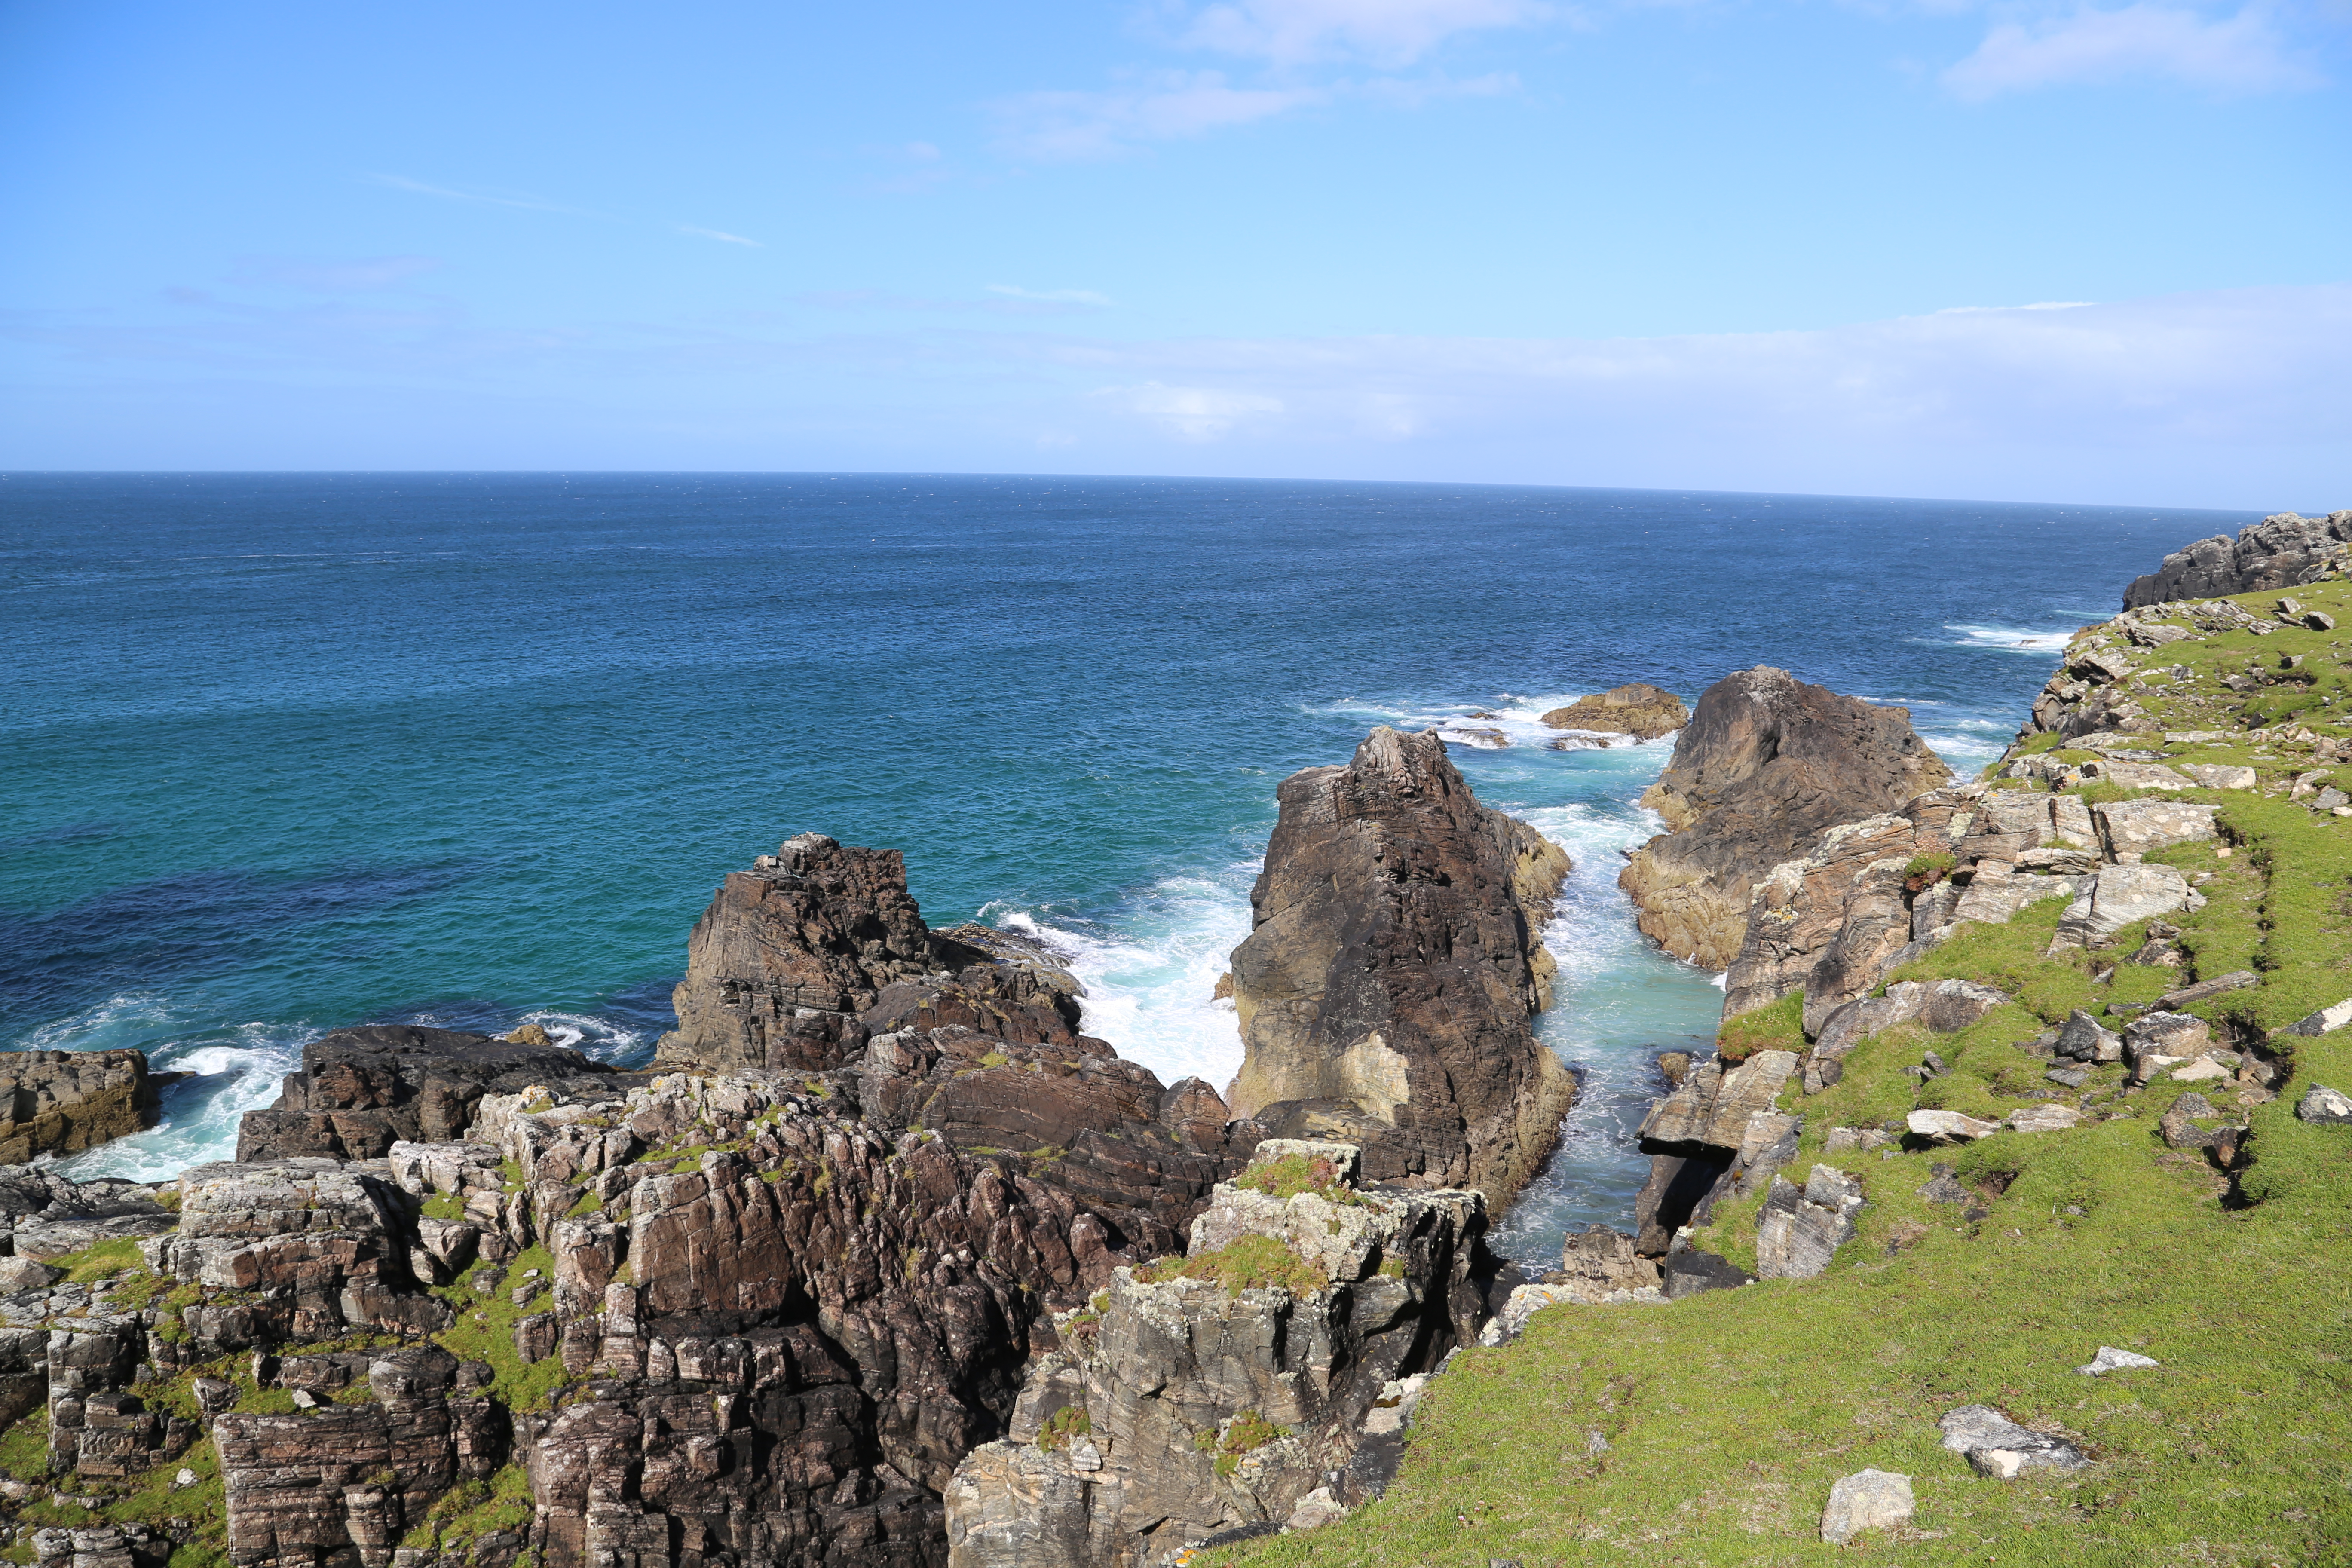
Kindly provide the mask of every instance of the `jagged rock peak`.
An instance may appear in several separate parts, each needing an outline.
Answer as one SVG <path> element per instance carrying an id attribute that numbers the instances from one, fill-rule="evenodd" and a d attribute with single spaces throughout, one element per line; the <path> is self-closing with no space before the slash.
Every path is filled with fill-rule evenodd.
<path id="1" fill-rule="evenodd" d="M 981 1033 L 1029 1044 L 1076 1039 L 1081 987 L 1047 949 L 1016 935 L 969 925 L 940 933 L 929 930 L 908 889 L 900 852 L 844 846 L 820 834 L 793 837 L 747 870 L 730 873 L 689 938 L 688 973 L 672 996 L 680 1026 L 659 1041 L 658 1063 L 718 1069 L 771 1068 L 827 1070 L 843 1063 L 874 1035 L 909 1026 L 925 1029 L 961 1024 Z"/>
<path id="2" fill-rule="evenodd" d="M 1253 895 L 1254 932 L 1233 954 L 1234 993 L 1246 1056 L 1234 1089 L 1236 1107 L 1283 1137 L 1333 1137 L 1361 1145 L 1370 1179 L 1480 1189 L 1498 1206 L 1528 1182 L 1549 1154 L 1574 1082 L 1532 1032 L 1531 1015 L 1549 1004 L 1553 965 L 1538 934 L 1570 865 L 1566 854 L 1527 825 L 1478 804 L 1434 731 L 1409 734 L 1382 726 L 1372 731 L 1348 765 L 1303 769 L 1278 787 L 1279 819 Z"/>
<path id="3" fill-rule="evenodd" d="M 1878 706 L 1796 680 L 1786 669 L 1759 667 L 1729 675 L 1704 692 L 1665 771 L 1641 800 L 1665 818 L 1669 830 L 1632 855 L 1619 882 L 1637 904 L 1640 929 L 1672 952 L 1715 970 L 1728 966 L 1742 944 L 1750 894 L 1756 881 L 1828 826 L 1890 811 L 1950 780 L 1951 772 L 1912 728 L 1907 708 Z"/>
<path id="4" fill-rule="evenodd" d="M 2234 542 L 2226 534 L 2202 540 L 2167 554 L 2158 571 L 2135 579 L 2124 595 L 2124 609 L 2164 603 L 2272 590 L 2317 582 L 2345 568 L 2352 556 L 2352 510 L 2338 510 L 2322 518 L 2306 518 L 2293 512 L 2274 514 L 2240 531 Z"/>

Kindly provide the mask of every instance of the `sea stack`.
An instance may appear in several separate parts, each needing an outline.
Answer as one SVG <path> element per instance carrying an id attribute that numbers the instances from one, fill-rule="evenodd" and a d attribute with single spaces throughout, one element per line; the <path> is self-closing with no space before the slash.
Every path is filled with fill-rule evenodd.
<path id="1" fill-rule="evenodd" d="M 1665 771 L 1640 802 L 1661 814 L 1670 829 L 1633 854 L 1618 880 L 1637 906 L 1640 929 L 1669 952 L 1710 969 L 1724 969 L 1740 953 L 1752 889 L 1758 880 L 1826 827 L 1889 811 L 1951 779 L 1950 771 L 1912 728 L 1907 709 L 1878 706 L 1798 681 L 1785 669 L 1760 667 L 1730 674 L 1704 692 Z"/>
<path id="2" fill-rule="evenodd" d="M 1232 954 L 1235 995 L 1246 1055 L 1233 1090 L 1237 1111 L 1251 1114 L 1275 1137 L 1335 1139 L 1360 1146 L 1366 1179 L 1434 1187 L 1476 1186 L 1498 1210 L 1538 1171 L 1574 1095 L 1573 1079 L 1533 1034 L 1532 1016 L 1549 1004 L 1553 964 L 1538 935 L 1570 864 L 1565 853 L 1527 825 L 1478 804 L 1434 731 L 1412 734 L 1377 727 L 1347 765 L 1303 769 L 1278 787 L 1279 819 L 1252 896 L 1254 931 Z"/>
<path id="3" fill-rule="evenodd" d="M 1691 714 L 1678 697 L 1654 685 L 1637 682 L 1620 686 L 1544 713 L 1542 721 L 1550 728 L 1629 735 L 1637 740 L 1655 739 L 1686 726 Z"/>

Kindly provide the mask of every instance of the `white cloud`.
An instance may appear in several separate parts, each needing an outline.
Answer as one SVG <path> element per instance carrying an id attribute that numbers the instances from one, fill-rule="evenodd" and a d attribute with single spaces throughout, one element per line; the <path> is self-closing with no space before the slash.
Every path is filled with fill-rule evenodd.
<path id="1" fill-rule="evenodd" d="M 2008 22 L 1993 27 L 1975 52 L 1942 73 L 1946 87 L 1963 100 L 1981 101 L 2001 94 L 2075 83 L 2102 83 L 2133 78 L 2161 79 L 2230 95 L 2316 87 L 2323 79 L 2307 64 L 2292 57 L 2259 6 L 2252 4 L 2235 15 L 2210 20 L 2192 10 L 2146 1 L 2116 9 L 2084 8 L 2069 16 L 2032 23 Z"/>
<path id="2" fill-rule="evenodd" d="M 1136 144 L 1197 136 L 1212 131 L 1249 123 L 1328 100 L 1329 90 L 1319 88 L 1239 88 L 1230 85 L 1221 72 L 1157 72 L 1131 86 L 1106 91 L 1039 91 L 1002 100 L 994 106 L 1003 139 L 1010 150 L 1025 156 L 1059 161 L 1092 159 L 1113 155 Z"/>
<path id="3" fill-rule="evenodd" d="M 528 195 L 471 190 L 436 185 L 398 174 L 378 173 L 367 176 L 373 183 L 401 191 L 466 203 L 583 216 L 600 216 Z"/>
<path id="4" fill-rule="evenodd" d="M 678 228 L 679 233 L 740 246 L 757 248 L 764 247 L 762 242 L 722 231 L 693 226 L 680 225 Z"/>
<path id="5" fill-rule="evenodd" d="M 1083 305 L 1106 308 L 1114 302 L 1106 296 L 1097 291 L 1071 289 L 1046 290 L 1034 290 L 1015 285 L 992 283 L 984 286 L 987 292 L 1034 302 Z"/>
<path id="6" fill-rule="evenodd" d="M 1160 428 L 1189 442 L 1213 441 L 1230 433 L 1236 425 L 1255 416 L 1282 414 L 1286 405 L 1280 399 L 1258 393 L 1221 388 L 1166 385 L 1155 381 L 1138 385 L 1102 387 L 1094 395 L 1143 417 Z"/>
<path id="7" fill-rule="evenodd" d="M 1536 0 L 1218 0 L 1190 18 L 1181 38 L 1187 45 L 1290 64 L 1339 58 L 1360 58 L 1391 68 L 1411 63 L 1454 34 L 1524 25 L 1549 17 L 1553 8 Z"/>

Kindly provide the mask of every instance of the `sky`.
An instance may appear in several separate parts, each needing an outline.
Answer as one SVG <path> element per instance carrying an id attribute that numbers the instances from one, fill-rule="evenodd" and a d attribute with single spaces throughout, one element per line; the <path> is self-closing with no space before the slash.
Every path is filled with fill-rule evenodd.
<path id="1" fill-rule="evenodd" d="M 2324 510 L 2352 501 L 2352 0 L 1075 0 L 1022 5 L 294 5 L 0 0 L 0 468 L 874 470 L 1196 474 L 1660 487 Z"/>

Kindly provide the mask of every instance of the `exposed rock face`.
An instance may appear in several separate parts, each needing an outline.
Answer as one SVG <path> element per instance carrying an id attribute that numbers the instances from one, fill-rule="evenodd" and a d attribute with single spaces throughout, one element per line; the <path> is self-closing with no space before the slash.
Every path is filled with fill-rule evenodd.
<path id="1" fill-rule="evenodd" d="M 1691 715 L 1679 698 L 1661 688 L 1644 683 L 1630 683 L 1544 713 L 1542 721 L 1550 728 L 1628 734 L 1641 740 L 1655 739 L 1687 725 Z"/>
<path id="2" fill-rule="evenodd" d="M 1715 1204 L 1730 1195 L 1753 1194 L 1795 1157 L 1802 1119 L 1778 1111 L 1778 1100 L 1800 1068 L 1797 1053 L 1768 1049 L 1734 1067 L 1717 1059 L 1697 1064 L 1672 1093 L 1654 1101 L 1640 1130 L 1640 1149 L 1653 1156 L 1652 1175 L 1636 1199 L 1636 1251 L 1645 1257 L 1667 1257 L 1679 1226 L 1705 1223 Z"/>
<path id="3" fill-rule="evenodd" d="M 2320 581 L 2345 567 L 2352 540 L 2352 510 L 2307 519 L 2294 513 L 2274 514 L 2240 531 L 2234 542 L 2226 534 L 2205 539 L 2166 555 L 2158 572 L 2135 579 L 2123 596 L 2126 609 L 2164 603 L 2284 588 Z"/>
<path id="4" fill-rule="evenodd" d="M 1758 1220 L 1757 1254 L 1760 1279 L 1810 1279 L 1825 1270 L 1836 1249 L 1853 1237 L 1864 1200 L 1860 1184 L 1842 1171 L 1824 1165 L 1814 1165 L 1801 1188 L 1777 1174 Z"/>
<path id="5" fill-rule="evenodd" d="M 39 1155 L 73 1153 L 155 1124 L 159 1099 L 143 1051 L 122 1049 L 89 1052 L 16 1051 L 0 1053 L 0 1164 L 23 1164 Z"/>
<path id="6" fill-rule="evenodd" d="M 1475 1270 L 1486 1212 L 1477 1193 L 1355 1187 L 1350 1184 L 1283 1197 L 1227 1184 L 1194 1224 L 1191 1256 L 1197 1260 L 1254 1241 L 1305 1273 L 1289 1283 L 1244 1286 L 1120 1268 L 1089 1311 L 1061 1319 L 1065 1347 L 1031 1371 L 1009 1438 L 973 1451 L 946 1490 L 950 1568 L 1138 1568 L 1181 1547 L 1247 1527 L 1325 1521 L 1380 1493 L 1401 1455 L 1403 1417 L 1425 1374 L 1475 1329 L 1481 1310 Z M 1315 1151 L 1345 1173 L 1356 1164 L 1352 1147 L 1275 1142 L 1260 1150 L 1262 1162 Z"/>
<path id="7" fill-rule="evenodd" d="M 1911 728 L 1907 710 L 1879 707 L 1797 681 L 1784 670 L 1761 666 L 1727 677 L 1702 694 L 1691 722 L 1678 740 L 1670 766 L 1642 800 L 1665 818 L 1669 830 L 1633 855 L 1619 881 L 1638 906 L 1640 929 L 1670 952 L 1712 969 L 1725 969 L 1740 952 L 1753 884 L 1826 827 L 1895 809 L 1950 779 L 1950 772 Z"/>
<path id="8" fill-rule="evenodd" d="M 613 1069 L 568 1048 L 521 1044 L 475 1034 L 406 1026 L 366 1026 L 335 1030 L 304 1047 L 302 1069 L 287 1077 L 278 1106 L 247 1113 L 240 1125 L 237 1155 L 241 1162 L 306 1156 L 380 1159 L 397 1141 L 438 1142 L 458 1137 L 486 1092 L 513 1092 L 530 1085 L 610 1075 Z"/>
<path id="9" fill-rule="evenodd" d="M 1234 1087 L 1236 1102 L 1281 1136 L 1330 1136 L 1360 1145 L 1370 1180 L 1480 1188 L 1497 1205 L 1521 1188 L 1551 1152 L 1574 1081 L 1532 1032 L 1531 1016 L 1549 1003 L 1553 965 L 1538 934 L 1570 862 L 1535 829 L 1478 804 L 1433 731 L 1412 735 L 1375 728 L 1348 766 L 1304 769 L 1279 786 L 1280 816 L 1252 896 L 1254 931 L 1232 954 L 1235 995 L 1246 1058 Z"/>
<path id="10" fill-rule="evenodd" d="M 725 880 L 689 938 L 688 975 L 672 998 L 681 1026 L 660 1039 L 657 1062 L 721 1070 L 766 1068 L 824 1070 L 844 1061 L 877 1032 L 961 1025 L 982 1034 L 1024 1043 L 1066 1042 L 1076 1037 L 1078 984 L 1033 944 L 975 925 L 932 933 L 909 893 L 899 852 L 845 847 L 819 834 L 803 834 Z"/>

